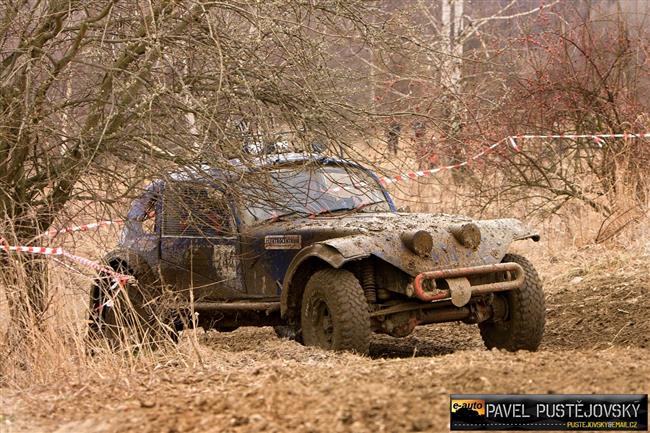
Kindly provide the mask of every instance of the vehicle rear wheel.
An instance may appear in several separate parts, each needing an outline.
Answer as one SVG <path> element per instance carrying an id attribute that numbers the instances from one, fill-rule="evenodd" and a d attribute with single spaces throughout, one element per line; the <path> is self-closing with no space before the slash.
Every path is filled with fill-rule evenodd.
<path id="1" fill-rule="evenodd" d="M 301 343 L 303 342 L 301 330 L 297 326 L 285 325 L 277 325 L 273 327 L 274 331 L 278 338 L 282 339 L 286 339 L 294 341 Z"/>
<path id="2" fill-rule="evenodd" d="M 91 291 L 90 311 L 89 340 L 92 350 L 96 349 L 104 343 L 112 350 L 124 349 L 129 350 L 145 347 L 155 348 L 164 341 L 177 341 L 180 324 L 171 317 L 167 318 L 154 309 L 155 303 L 151 302 L 152 296 L 149 289 L 138 279 L 139 275 L 123 263 L 114 267 L 117 272 L 134 276 L 132 280 L 120 288 L 109 275 L 103 274 L 97 279 Z"/>
<path id="3" fill-rule="evenodd" d="M 510 351 L 525 350 L 533 351 L 537 350 L 542 340 L 545 323 L 545 308 L 542 284 L 536 271 L 533 266 L 525 257 L 515 254 L 507 254 L 501 262 L 513 262 L 521 265 L 525 273 L 525 283 L 520 289 L 494 294 L 506 298 L 508 312 L 505 320 L 487 321 L 479 324 L 480 331 L 483 341 L 488 349 L 496 348 Z"/>
<path id="4" fill-rule="evenodd" d="M 364 354 L 368 353 L 371 331 L 368 305 L 362 288 L 359 282 L 351 272 L 345 270 L 325 269 L 317 272 L 311 277 L 306 286 L 302 301 L 301 318 L 302 336 L 305 345 L 319 347 L 332 350 L 346 350 Z"/>

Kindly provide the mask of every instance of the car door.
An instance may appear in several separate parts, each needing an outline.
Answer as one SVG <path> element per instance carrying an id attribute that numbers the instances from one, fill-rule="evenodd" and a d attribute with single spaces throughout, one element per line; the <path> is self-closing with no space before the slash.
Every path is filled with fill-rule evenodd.
<path id="1" fill-rule="evenodd" d="M 233 217 L 232 209 L 227 198 L 217 185 L 195 182 L 167 182 L 163 195 L 160 253 L 161 271 L 164 280 L 170 284 L 187 298 L 192 288 L 195 300 L 217 300 L 246 297 L 243 290 L 239 255 L 239 237 Z"/>

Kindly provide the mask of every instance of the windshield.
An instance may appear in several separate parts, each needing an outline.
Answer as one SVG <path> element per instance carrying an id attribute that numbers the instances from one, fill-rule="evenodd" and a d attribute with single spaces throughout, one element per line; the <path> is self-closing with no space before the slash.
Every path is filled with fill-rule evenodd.
<path id="1" fill-rule="evenodd" d="M 324 166 L 315 166 L 301 165 L 275 169 L 269 173 L 250 173 L 245 180 L 247 193 L 242 206 L 242 216 L 245 222 L 251 223 L 291 215 L 317 215 L 340 211 L 368 211 L 377 212 L 390 211 L 389 205 L 377 181 L 366 171 L 357 167 L 328 165 Z"/>

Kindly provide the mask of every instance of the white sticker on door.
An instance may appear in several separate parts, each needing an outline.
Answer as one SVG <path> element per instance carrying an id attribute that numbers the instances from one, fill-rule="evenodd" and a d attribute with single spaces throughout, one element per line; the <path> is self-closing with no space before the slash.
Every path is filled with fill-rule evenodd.
<path id="1" fill-rule="evenodd" d="M 269 235 L 265 237 L 265 249 L 270 250 L 282 250 L 301 249 L 301 235 Z"/>
<path id="2" fill-rule="evenodd" d="M 236 279 L 237 275 L 237 264 L 235 250 L 235 245 L 213 245 L 213 264 L 216 269 L 219 278 L 223 281 L 228 281 Z"/>

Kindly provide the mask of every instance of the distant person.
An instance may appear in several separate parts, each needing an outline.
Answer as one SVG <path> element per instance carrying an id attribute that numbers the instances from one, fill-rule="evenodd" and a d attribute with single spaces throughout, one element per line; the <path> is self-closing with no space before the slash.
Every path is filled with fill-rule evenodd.
<path id="1" fill-rule="evenodd" d="M 417 120 L 412 123 L 412 127 L 414 132 L 414 136 L 416 141 L 420 141 L 425 138 L 426 132 L 426 124 L 421 120 Z"/>
<path id="2" fill-rule="evenodd" d="M 416 120 L 412 124 L 414 139 L 417 151 L 418 167 L 420 170 L 425 169 L 437 168 L 440 164 L 440 159 L 435 150 L 434 137 L 427 141 L 427 127 L 424 121 L 420 120 Z"/>
<path id="3" fill-rule="evenodd" d="M 401 126 L 398 122 L 394 122 L 390 124 L 386 133 L 386 140 L 388 144 L 389 151 L 395 155 L 397 154 L 399 145 L 399 140 L 401 133 Z"/>

